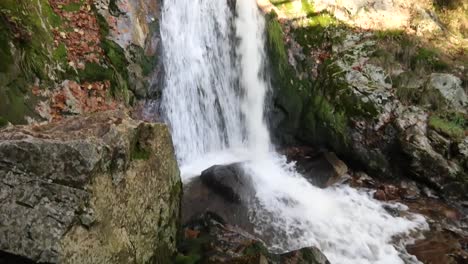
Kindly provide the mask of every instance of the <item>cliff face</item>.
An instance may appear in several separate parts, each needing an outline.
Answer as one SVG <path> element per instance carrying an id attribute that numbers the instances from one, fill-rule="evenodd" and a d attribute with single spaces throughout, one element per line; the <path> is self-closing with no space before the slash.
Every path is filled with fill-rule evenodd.
<path id="1" fill-rule="evenodd" d="M 150 94 L 151 87 L 157 86 L 160 72 L 158 24 L 159 18 L 159 1 L 123 0 L 53 0 L 23 1 L 5 0 L 0 3 L 0 53 L 2 60 L 0 64 L 0 126 L 4 123 L 22 124 L 43 121 L 59 120 L 64 116 L 113 109 L 120 105 L 133 105 L 136 99 L 147 98 Z"/>
<path id="2" fill-rule="evenodd" d="M 410 176 L 434 188 L 446 197 L 457 196 L 466 196 L 468 185 L 466 145 L 468 124 L 467 111 L 468 107 L 467 86 L 466 28 L 456 24 L 467 19 L 462 15 L 468 8 L 466 4 L 451 6 L 419 1 L 410 4 L 399 1 L 349 1 L 344 4 L 338 1 L 271 1 L 278 15 L 271 14 L 267 16 L 268 48 L 273 76 L 275 110 L 271 122 L 278 140 L 285 143 L 320 144 L 332 149 L 348 160 L 372 173 L 389 179 Z M 393 14 L 392 23 L 388 24 L 386 18 Z"/>
<path id="3" fill-rule="evenodd" d="M 0 259 L 13 261 L 20 257 L 39 262 L 62 263 L 169 263 L 169 258 L 174 254 L 180 207 L 181 183 L 169 131 L 165 125 L 146 123 L 130 119 L 125 113 L 118 111 L 110 111 L 68 119 L 51 125 L 6 128 L 0 132 Z"/>

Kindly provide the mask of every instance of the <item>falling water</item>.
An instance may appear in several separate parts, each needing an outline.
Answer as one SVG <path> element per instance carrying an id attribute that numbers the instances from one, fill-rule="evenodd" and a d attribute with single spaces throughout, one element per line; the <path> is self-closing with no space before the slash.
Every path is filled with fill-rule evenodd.
<path id="1" fill-rule="evenodd" d="M 251 220 L 256 226 L 256 231 L 260 236 L 267 233 L 271 238 L 269 244 L 270 249 L 279 252 L 313 245 L 317 246 L 325 253 L 332 263 L 403 263 L 404 250 L 397 251 L 392 242 L 395 236 L 404 236 L 416 230 L 428 227 L 421 215 L 410 215 L 406 218 L 390 216 L 381 203 L 373 199 L 367 191 L 354 189 L 344 185 L 323 189 L 314 187 L 295 171 L 293 164 L 288 164 L 285 158 L 273 151 L 264 117 L 265 96 L 268 90 L 267 82 L 261 77 L 265 58 L 264 49 L 264 20 L 257 8 L 255 0 L 237 0 L 234 14 L 227 0 L 173 0 L 164 2 L 161 29 L 164 51 L 164 62 L 166 73 L 166 86 L 163 92 L 162 106 L 171 129 L 178 159 L 180 163 L 183 179 L 188 180 L 212 165 L 243 161 L 245 169 L 253 178 L 258 202 L 251 210 L 255 212 Z M 403 205 L 386 205 L 403 209 Z"/>

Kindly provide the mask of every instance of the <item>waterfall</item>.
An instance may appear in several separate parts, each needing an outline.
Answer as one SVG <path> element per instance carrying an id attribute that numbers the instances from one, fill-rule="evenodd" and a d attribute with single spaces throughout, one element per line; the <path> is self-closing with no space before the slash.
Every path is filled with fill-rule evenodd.
<path id="1" fill-rule="evenodd" d="M 332 263 L 393 263 L 418 262 L 409 256 L 404 256 L 404 249 L 397 250 L 392 241 L 395 236 L 404 236 L 428 226 L 422 216 L 408 214 L 406 218 L 390 216 L 381 203 L 373 199 L 371 194 L 364 190 L 357 190 L 344 185 L 321 189 L 314 187 L 294 170 L 294 164 L 288 164 L 285 158 L 274 151 L 271 145 L 269 132 L 265 123 L 265 96 L 268 91 L 268 84 L 262 76 L 265 58 L 264 47 L 264 19 L 257 8 L 255 0 L 237 0 L 234 14 L 227 0 L 173 0 L 164 2 L 161 25 L 161 31 L 164 53 L 164 65 L 166 74 L 162 100 L 162 109 L 171 129 L 176 152 L 181 168 L 183 180 L 187 181 L 212 165 L 243 161 L 244 168 L 253 178 L 258 202 L 252 209 L 255 213 L 250 220 L 256 225 L 256 232 L 260 235 L 267 233 L 272 238 L 269 246 L 272 251 L 281 252 L 314 245 L 320 248 Z M 402 205 L 387 205 L 404 209 Z"/>

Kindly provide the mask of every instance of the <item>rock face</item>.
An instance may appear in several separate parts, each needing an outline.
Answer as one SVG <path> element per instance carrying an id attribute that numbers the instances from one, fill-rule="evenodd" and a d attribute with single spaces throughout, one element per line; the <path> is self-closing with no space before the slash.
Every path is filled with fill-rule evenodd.
<path id="1" fill-rule="evenodd" d="M 161 48 L 159 28 L 160 10 L 160 0 L 151 1 L 143 0 L 99 0 L 94 2 L 99 14 L 104 18 L 109 26 L 109 34 L 107 37 L 123 49 L 125 57 L 128 61 L 126 68 L 129 74 L 129 84 L 131 89 L 138 98 L 145 98 L 150 95 L 150 90 L 158 90 L 155 88 L 151 89 L 151 86 L 158 86 L 157 81 L 161 79 L 162 61 L 158 56 Z"/>
<path id="2" fill-rule="evenodd" d="M 264 264 L 328 264 L 330 263 L 320 250 L 314 247 L 305 248 L 283 254 L 271 254 L 260 241 L 256 240 L 253 236 L 239 228 L 231 225 L 219 216 L 210 212 L 208 212 L 195 217 L 188 223 L 184 227 L 184 237 L 179 247 L 179 255 L 175 258 L 175 263 L 199 263 L 204 264 L 213 263 L 221 263 Z"/>
<path id="3" fill-rule="evenodd" d="M 291 143 L 317 145 L 330 149 L 356 167 L 365 168 L 370 174 L 390 178 L 410 176 L 438 191 L 445 197 L 461 197 L 468 200 L 468 177 L 463 144 L 466 140 L 468 127 L 466 108 L 466 66 L 466 57 L 434 51 L 438 46 L 423 46 L 427 43 L 409 34 L 412 22 L 408 20 L 397 30 L 393 28 L 365 27 L 359 19 L 366 16 L 407 6 L 396 6 L 388 1 L 348 1 L 346 5 L 338 1 L 317 1 L 316 10 L 303 4 L 301 12 L 308 14 L 300 19 L 288 15 L 279 19 L 273 14 L 267 15 L 268 50 L 272 75 L 272 83 L 275 88 L 273 98 L 274 110 L 270 122 L 275 139 L 287 145 Z M 349 16 L 338 21 L 339 13 L 343 9 L 356 14 L 354 18 Z M 288 8 L 279 2 L 278 9 L 283 10 Z M 449 61 L 443 58 L 451 56 Z M 338 5 L 342 8 L 331 8 Z"/>
<path id="4" fill-rule="evenodd" d="M 109 111 L 92 115 L 73 118 L 54 124 L 28 127 L 9 127 L 0 131 L 0 260 L 13 257 L 28 259 L 32 261 L 56 263 L 163 263 L 175 252 L 175 243 L 180 206 L 181 184 L 179 173 L 169 132 L 165 125 L 146 123 L 130 119 L 126 113 L 119 111 Z"/>
<path id="5" fill-rule="evenodd" d="M 158 98 L 160 92 L 157 88 L 161 79 L 162 68 L 159 56 L 160 47 L 159 26 L 159 1 L 129 0 L 47 0 L 30 1 L 19 5 L 16 0 L 5 0 L 0 3 L 0 81 L 0 121 L 5 120 L 15 124 L 23 124 L 41 121 L 59 120 L 64 116 L 114 109 L 116 104 L 133 105 L 136 99 Z"/>

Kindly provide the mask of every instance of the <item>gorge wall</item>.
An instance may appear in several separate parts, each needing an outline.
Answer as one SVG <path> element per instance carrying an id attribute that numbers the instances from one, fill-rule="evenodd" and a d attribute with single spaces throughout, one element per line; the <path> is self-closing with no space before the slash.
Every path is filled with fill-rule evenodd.
<path id="1" fill-rule="evenodd" d="M 314 144 L 333 149 L 357 167 L 365 169 L 373 175 L 394 179 L 410 176 L 434 188 L 446 197 L 466 196 L 468 184 L 467 165 L 467 83 L 466 28 L 462 27 L 467 18 L 462 15 L 468 8 L 465 3 L 448 8 L 425 0 L 410 5 L 396 1 L 350 1 L 346 4 L 333 1 L 270 1 L 274 4 L 268 10 L 274 10 L 267 16 L 268 32 L 268 46 L 274 91 L 274 111 L 270 123 L 277 140 L 285 144 Z M 392 17 L 392 23 L 387 23 L 389 14 L 402 14 L 402 17 Z"/>

